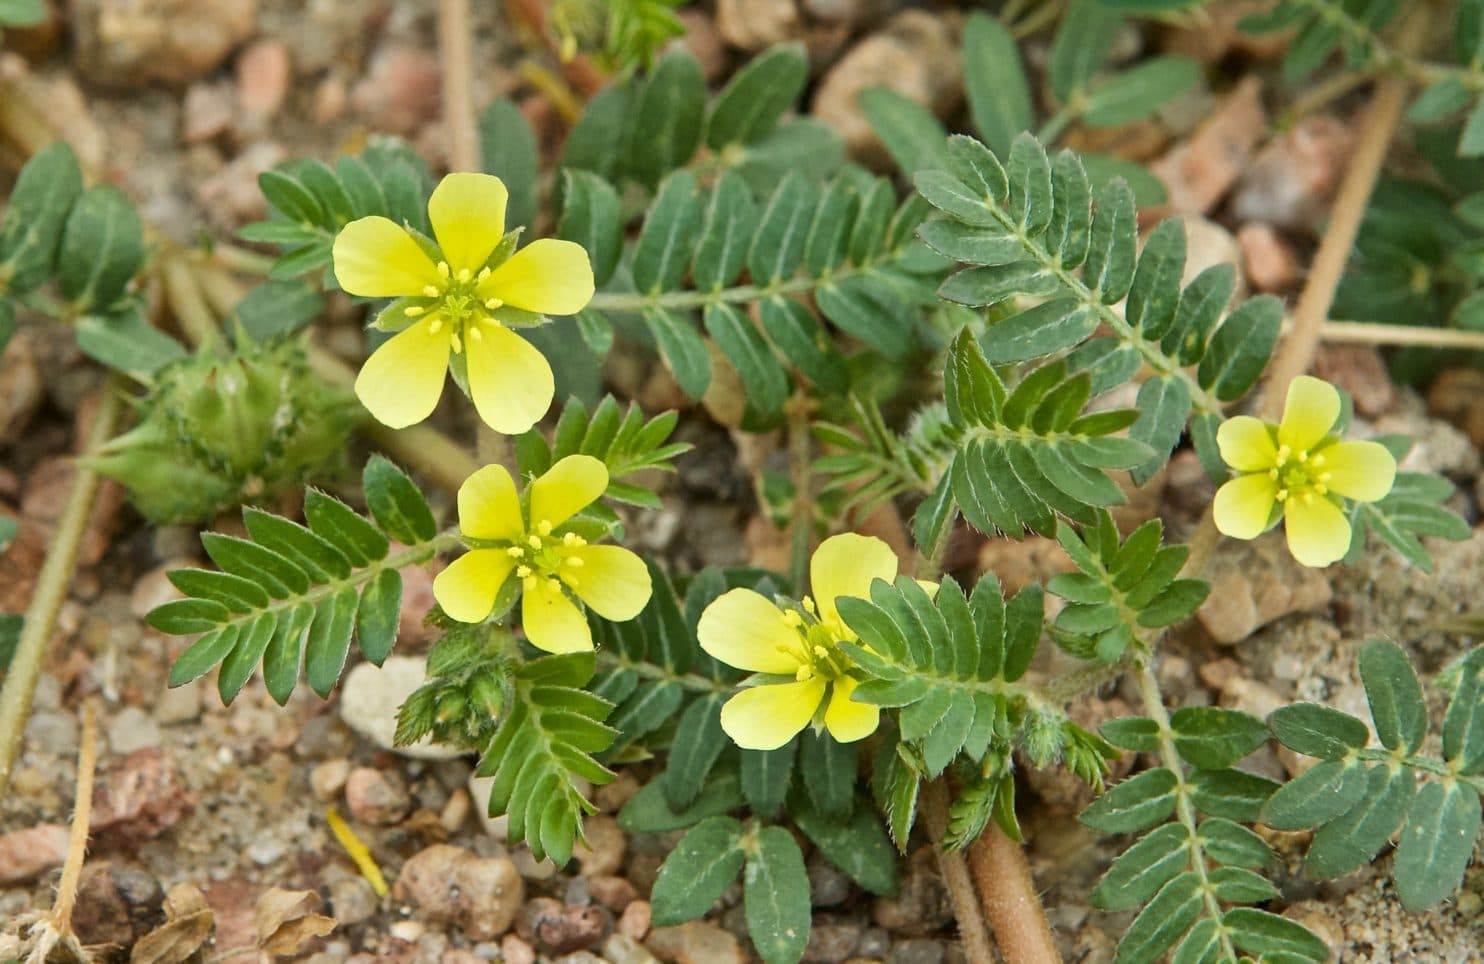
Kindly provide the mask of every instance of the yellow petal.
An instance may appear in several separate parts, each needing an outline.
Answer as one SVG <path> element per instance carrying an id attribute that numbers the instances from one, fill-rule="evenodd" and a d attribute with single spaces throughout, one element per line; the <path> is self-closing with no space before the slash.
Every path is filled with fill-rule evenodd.
<path id="1" fill-rule="evenodd" d="M 838 742 L 847 743 L 862 739 L 874 732 L 879 725 L 880 711 L 879 706 L 851 701 L 850 697 L 858 684 L 851 677 L 843 677 L 835 680 L 824 718 L 826 728 Z"/>
<path id="2" fill-rule="evenodd" d="M 797 651 L 801 645 L 799 630 L 785 622 L 783 613 L 770 601 L 754 590 L 736 587 L 709 603 L 698 622 L 697 636 L 702 649 L 722 663 L 747 671 L 793 675 L 802 663 Z"/>
<path id="3" fill-rule="evenodd" d="M 460 487 L 458 493 L 458 510 L 461 533 L 469 538 L 521 542 L 526 534 L 514 483 L 507 469 L 498 463 L 483 467 L 468 477 Z"/>
<path id="4" fill-rule="evenodd" d="M 1293 557 L 1305 566 L 1320 568 L 1327 566 L 1343 557 L 1349 549 L 1351 538 L 1351 527 L 1344 513 L 1328 499 L 1316 497 L 1309 501 L 1301 499 L 1291 500 L 1285 507 L 1285 525 L 1288 544 Z"/>
<path id="5" fill-rule="evenodd" d="M 475 407 L 483 421 L 496 431 L 505 434 L 521 434 L 530 429 L 548 410 L 554 395 L 554 381 L 551 367 L 539 350 L 515 333 L 497 324 L 482 324 L 471 331 L 466 343 L 468 384 Z"/>
<path id="6" fill-rule="evenodd" d="M 1340 414 L 1341 402 L 1338 391 L 1329 383 L 1311 376 L 1298 376 L 1290 385 L 1286 399 L 1283 416 L 1278 429 L 1278 441 L 1297 452 L 1306 451 L 1319 443 L 1334 426 Z"/>
<path id="7" fill-rule="evenodd" d="M 572 455 L 561 459 L 544 474 L 530 484 L 530 517 L 533 526 L 544 521 L 556 527 L 599 498 L 607 488 L 609 479 L 607 468 L 601 460 L 585 455 Z"/>
<path id="8" fill-rule="evenodd" d="M 1366 441 L 1343 441 L 1320 450 L 1324 461 L 1318 470 L 1330 474 L 1326 484 L 1330 489 L 1341 496 L 1365 502 L 1380 500 L 1391 490 L 1396 474 L 1396 462 L 1390 451 L 1379 443 Z"/>
<path id="9" fill-rule="evenodd" d="M 363 366 L 355 382 L 356 394 L 373 417 L 392 428 L 404 428 L 426 419 L 436 407 L 443 388 L 450 350 L 451 326 L 442 323 L 436 333 L 431 329 L 437 318 L 429 318 L 395 335 L 372 353 Z"/>
<path id="10" fill-rule="evenodd" d="M 462 172 L 446 175 L 431 195 L 428 205 L 428 214 L 436 238 L 445 260 L 456 275 L 462 268 L 477 273 L 503 238 L 507 196 L 506 187 L 499 178 L 487 174 Z"/>
<path id="11" fill-rule="evenodd" d="M 335 239 L 332 250 L 334 269 L 339 285 L 349 294 L 365 297 L 395 297 L 420 294 L 425 286 L 439 283 L 440 279 L 434 264 L 406 231 L 385 217 L 373 216 L 359 219 L 346 225 Z"/>
<path id="12" fill-rule="evenodd" d="M 601 546 L 591 545 L 570 550 L 569 558 L 581 560 L 581 567 L 562 565 L 562 576 L 572 590 L 587 606 L 606 619 L 617 621 L 626 621 L 638 615 L 649 601 L 652 589 L 650 574 L 642 559 L 630 550 L 616 546 Z"/>
<path id="13" fill-rule="evenodd" d="M 1229 537 L 1241 539 L 1254 539 L 1266 529 L 1276 500 L 1277 483 L 1265 473 L 1255 473 L 1237 477 L 1223 484 L 1216 494 L 1213 505 L 1213 515 L 1217 529 Z"/>
<path id="14" fill-rule="evenodd" d="M 594 648 L 590 628 L 585 617 L 554 580 L 537 578 L 527 584 L 522 597 L 522 625 L 528 639 L 535 647 L 550 653 L 566 653 L 588 651 Z"/>
<path id="15" fill-rule="evenodd" d="M 1267 424 L 1252 416 L 1238 416 L 1221 423 L 1217 433 L 1217 442 L 1223 460 L 1234 469 L 1240 472 L 1252 472 L 1270 469 L 1276 465 L 1276 448 Z"/>
<path id="16" fill-rule="evenodd" d="M 897 576 L 898 560 L 890 547 L 882 539 L 850 533 L 844 533 L 825 539 L 814 552 L 810 566 L 811 590 L 823 621 L 837 621 L 835 599 L 839 596 L 868 598 L 872 581 L 878 578 L 891 581 Z"/>
<path id="17" fill-rule="evenodd" d="M 449 564 L 434 580 L 433 588 L 435 599 L 449 617 L 464 623 L 477 623 L 483 621 L 490 613 L 499 590 L 510 573 L 515 561 L 500 549 L 476 549 L 469 551 Z"/>
<path id="18" fill-rule="evenodd" d="M 824 696 L 825 682 L 817 677 L 806 681 L 766 685 L 744 689 L 728 700 L 721 710 L 721 726 L 737 745 L 746 749 L 771 750 L 783 746 L 809 724 Z"/>
<path id="19" fill-rule="evenodd" d="M 554 239 L 539 239 L 518 251 L 508 260 L 495 269 L 478 290 L 481 298 L 496 298 L 513 307 L 548 315 L 569 315 L 582 311 L 594 294 L 594 280 L 587 252 L 577 243 Z"/>

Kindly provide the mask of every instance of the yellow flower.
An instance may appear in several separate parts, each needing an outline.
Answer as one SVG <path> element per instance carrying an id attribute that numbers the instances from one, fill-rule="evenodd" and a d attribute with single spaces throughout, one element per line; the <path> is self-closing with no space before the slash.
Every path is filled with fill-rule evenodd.
<path id="1" fill-rule="evenodd" d="M 725 704 L 720 717 L 724 731 L 742 748 L 761 750 L 780 748 L 812 722 L 823 726 L 839 742 L 853 742 L 868 736 L 879 725 L 879 707 L 850 700 L 858 681 L 849 674 L 853 664 L 836 644 L 857 641 L 857 635 L 841 621 L 835 601 L 843 596 L 867 598 L 874 579 L 894 580 L 899 561 L 883 540 L 849 533 L 828 538 L 818 548 L 811 559 L 810 580 L 815 597 L 803 599 L 804 610 L 782 609 L 754 590 L 739 588 L 727 592 L 708 605 L 699 620 L 698 635 L 702 648 L 720 662 L 763 675 L 762 684 L 743 689 Z"/>
<path id="2" fill-rule="evenodd" d="M 1340 414 L 1341 400 L 1336 388 L 1319 379 L 1303 375 L 1291 382 L 1281 422 L 1276 427 L 1251 416 L 1234 417 L 1221 425 L 1216 438 L 1223 459 L 1240 474 L 1220 486 L 1212 508 L 1217 528 L 1227 537 L 1253 539 L 1283 518 L 1290 551 L 1301 564 L 1323 568 L 1345 556 L 1351 541 L 1351 529 L 1341 498 L 1365 502 L 1378 501 L 1392 489 L 1396 471 L 1395 459 L 1383 445 L 1367 441 L 1341 441 L 1331 433 Z"/>
<path id="3" fill-rule="evenodd" d="M 374 298 L 398 298 L 377 324 L 411 323 L 371 354 L 355 382 L 356 393 L 375 419 L 397 429 L 427 419 L 438 403 L 451 355 L 463 355 L 469 393 L 481 418 L 496 431 L 514 435 L 528 430 L 549 408 L 554 392 L 552 371 L 543 354 L 505 325 L 511 319 L 533 324 L 542 315 L 569 315 L 584 309 L 595 289 L 586 251 L 574 242 L 540 239 L 513 253 L 503 234 L 507 192 L 500 179 L 485 174 L 457 173 L 446 176 L 431 195 L 428 210 L 437 245 L 378 215 L 346 224 L 333 245 L 334 270 L 341 287 L 350 294 Z"/>
<path id="4" fill-rule="evenodd" d="M 529 642 L 548 653 L 563 653 L 593 650 L 592 631 L 572 595 L 603 618 L 616 621 L 632 619 L 645 607 L 651 595 L 651 579 L 644 562 L 631 551 L 617 546 L 591 545 L 570 525 L 571 518 L 602 495 L 609 483 L 605 463 L 587 455 L 566 456 L 527 486 L 528 511 L 524 513 L 511 476 L 502 465 L 489 465 L 472 474 L 457 493 L 460 529 L 469 551 L 445 568 L 434 580 L 434 595 L 443 610 L 454 620 L 476 624 L 489 617 L 501 588 L 512 575 L 522 582 L 522 625 Z"/>

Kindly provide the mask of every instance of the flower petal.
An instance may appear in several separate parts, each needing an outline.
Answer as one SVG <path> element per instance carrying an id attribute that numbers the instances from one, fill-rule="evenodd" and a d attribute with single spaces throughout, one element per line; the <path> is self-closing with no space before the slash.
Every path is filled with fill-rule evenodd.
<path id="1" fill-rule="evenodd" d="M 393 428 L 403 428 L 422 421 L 432 414 L 442 393 L 451 345 L 451 327 L 443 323 L 435 333 L 432 328 L 436 318 L 428 318 L 395 335 L 374 351 L 364 364 L 355 381 L 355 392 L 369 412 L 380 422 Z"/>
<path id="2" fill-rule="evenodd" d="M 1349 549 L 1351 538 L 1351 527 L 1344 513 L 1330 500 L 1320 497 L 1309 500 L 1293 499 L 1285 506 L 1286 532 L 1289 548 L 1295 559 L 1305 566 L 1320 568 L 1327 566 L 1343 557 Z"/>
<path id="3" fill-rule="evenodd" d="M 1329 474 L 1327 485 L 1336 494 L 1359 501 L 1369 502 L 1381 499 L 1390 491 L 1394 483 L 1397 469 L 1395 458 L 1382 444 L 1368 441 L 1343 441 L 1320 450 L 1323 460 L 1320 470 Z"/>
<path id="4" fill-rule="evenodd" d="M 523 540 L 525 529 L 516 488 L 508 470 L 501 464 L 490 464 L 476 471 L 465 480 L 458 490 L 458 511 L 461 533 L 470 538 L 519 542 Z"/>
<path id="5" fill-rule="evenodd" d="M 803 662 L 796 653 L 801 643 L 799 630 L 785 621 L 783 613 L 768 599 L 752 589 L 736 588 L 721 595 L 705 608 L 698 623 L 697 636 L 703 650 L 725 664 L 747 671 L 793 675 Z"/>
<path id="6" fill-rule="evenodd" d="M 594 294 L 594 279 L 586 250 L 572 242 L 554 239 L 538 239 L 520 250 L 493 271 L 477 290 L 481 298 L 496 298 L 516 308 L 548 315 L 569 315 L 582 311 Z"/>
<path id="7" fill-rule="evenodd" d="M 428 215 L 439 246 L 448 265 L 456 275 L 463 268 L 477 273 L 502 239 L 508 193 L 501 179 L 487 174 L 460 172 L 446 175 L 433 192 L 428 203 Z"/>
<path id="8" fill-rule="evenodd" d="M 474 549 L 456 559 L 434 578 L 433 589 L 435 598 L 448 616 L 461 622 L 476 623 L 483 621 L 490 613 L 499 591 L 516 562 L 501 550 L 487 549 Z"/>
<path id="9" fill-rule="evenodd" d="M 1238 416 L 1221 423 L 1217 433 L 1217 441 L 1222 459 L 1231 467 L 1240 472 L 1266 471 L 1276 465 L 1276 447 L 1267 424 L 1252 416 Z"/>
<path id="10" fill-rule="evenodd" d="M 508 329 L 496 324 L 481 324 L 471 330 L 466 343 L 467 374 L 471 398 L 482 420 L 497 432 L 513 435 L 526 432 L 547 412 L 554 396 L 553 373 L 545 357 L 531 343 Z"/>
<path id="11" fill-rule="evenodd" d="M 850 695 L 859 683 L 850 677 L 842 677 L 835 680 L 824 718 L 826 728 L 838 742 L 847 743 L 862 739 L 874 732 L 878 727 L 880 718 L 880 708 L 875 705 L 851 701 Z"/>
<path id="12" fill-rule="evenodd" d="M 618 546 L 590 545 L 570 550 L 569 558 L 582 561 L 580 567 L 563 566 L 561 576 L 575 594 L 590 608 L 603 618 L 615 621 L 625 621 L 635 618 L 649 601 L 652 591 L 651 576 L 642 559 L 630 550 Z"/>
<path id="13" fill-rule="evenodd" d="M 1213 504 L 1213 515 L 1217 529 L 1226 536 L 1239 539 L 1253 539 L 1266 530 L 1276 499 L 1277 483 L 1265 473 L 1255 473 L 1236 477 L 1223 484 L 1217 492 Z"/>
<path id="14" fill-rule="evenodd" d="M 851 533 L 843 533 L 824 540 L 813 554 L 810 565 L 811 592 L 819 609 L 820 618 L 826 622 L 838 620 L 835 601 L 838 596 L 869 598 L 870 586 L 874 579 L 894 580 L 898 570 L 898 560 L 891 548 L 882 539 Z"/>
<path id="15" fill-rule="evenodd" d="M 1340 416 L 1341 402 L 1338 391 L 1329 383 L 1311 376 L 1298 376 L 1291 382 L 1287 393 L 1283 415 L 1278 430 L 1278 440 L 1296 452 L 1308 451 L 1325 438 Z"/>
<path id="16" fill-rule="evenodd" d="M 739 747 L 756 750 L 772 750 L 783 746 L 809 724 L 824 696 L 825 682 L 818 677 L 806 681 L 756 686 L 744 689 L 728 700 L 721 710 L 721 726 Z"/>
<path id="17" fill-rule="evenodd" d="M 522 626 L 529 641 L 537 648 L 550 653 L 566 653 L 588 651 L 594 648 L 590 627 L 585 616 L 565 594 L 555 580 L 538 577 L 527 581 L 522 596 Z"/>
<path id="18" fill-rule="evenodd" d="M 335 239 L 332 250 L 334 270 L 341 288 L 350 294 L 365 297 L 393 297 L 419 295 L 425 286 L 439 283 L 441 279 L 434 264 L 405 230 L 386 217 L 372 216 L 359 219 L 346 225 Z"/>
<path id="19" fill-rule="evenodd" d="M 560 460 L 545 473 L 530 484 L 530 516 L 532 528 L 543 521 L 557 527 L 600 497 L 608 486 L 609 478 L 606 466 L 601 460 L 585 455 L 571 455 Z"/>

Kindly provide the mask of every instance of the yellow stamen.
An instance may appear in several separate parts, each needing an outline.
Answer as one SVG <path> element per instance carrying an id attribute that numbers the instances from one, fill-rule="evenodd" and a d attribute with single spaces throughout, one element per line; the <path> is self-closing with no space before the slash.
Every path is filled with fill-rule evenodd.
<path id="1" fill-rule="evenodd" d="M 405 315 L 409 317 L 417 317 L 425 313 L 426 308 L 422 306 L 407 306 L 404 311 Z"/>
<path id="2" fill-rule="evenodd" d="M 496 310 L 503 306 L 503 300 L 496 298 L 489 298 L 484 303 L 486 308 L 492 311 Z"/>
<path id="3" fill-rule="evenodd" d="M 814 674 L 811 668 L 807 666 L 800 666 L 796 673 L 796 681 L 803 682 L 812 678 Z"/>
<path id="4" fill-rule="evenodd" d="M 462 340 L 457 332 L 455 332 L 451 335 L 452 343 L 452 349 L 455 354 L 462 352 L 463 348 Z"/>
<path id="5" fill-rule="evenodd" d="M 442 290 L 438 287 L 430 284 L 423 288 L 423 294 L 428 297 L 432 298 L 440 295 Z"/>
<path id="6" fill-rule="evenodd" d="M 802 625 L 802 618 L 799 613 L 793 610 L 788 610 L 783 613 L 783 618 L 786 624 L 795 627 Z"/>
<path id="7" fill-rule="evenodd" d="M 802 603 L 806 611 L 812 615 L 817 614 L 817 610 L 816 605 L 812 597 L 806 595 L 803 599 Z"/>
<path id="8" fill-rule="evenodd" d="M 1287 489 L 1279 489 L 1276 494 L 1275 497 L 1278 502 L 1284 502 L 1289 498 L 1289 493 Z"/>
<path id="9" fill-rule="evenodd" d="M 483 336 L 482 333 L 477 326 L 472 326 L 468 329 L 467 333 L 472 341 L 482 341 Z"/>
<path id="10" fill-rule="evenodd" d="M 467 284 L 473 275 L 469 268 L 464 268 L 459 271 L 458 278 L 459 282 Z"/>
<path id="11" fill-rule="evenodd" d="M 553 528 L 552 523 L 548 520 L 541 520 L 537 525 L 537 530 L 540 535 L 544 536 L 550 534 Z"/>
<path id="12" fill-rule="evenodd" d="M 483 267 L 477 275 L 476 281 L 481 283 L 487 279 L 491 272 L 490 267 Z"/>
<path id="13" fill-rule="evenodd" d="M 567 532 L 563 538 L 563 543 L 569 547 L 581 547 L 587 544 L 585 539 L 573 532 Z"/>
<path id="14" fill-rule="evenodd" d="M 527 539 L 527 544 L 534 549 L 540 549 L 542 546 L 542 541 L 537 535 L 530 535 Z"/>
<path id="15" fill-rule="evenodd" d="M 511 546 L 506 549 L 508 555 L 518 559 L 524 557 L 525 551 L 522 547 L 516 546 Z"/>
<path id="16" fill-rule="evenodd" d="M 528 565 L 522 565 L 517 568 L 516 575 L 523 580 L 524 580 L 533 575 L 533 571 Z"/>
<path id="17" fill-rule="evenodd" d="M 446 261 L 439 261 L 437 265 L 437 269 L 440 276 L 446 279 L 450 276 L 450 268 Z"/>
<path id="18" fill-rule="evenodd" d="M 1311 465 L 1317 468 L 1323 466 L 1326 461 L 1325 457 L 1321 454 L 1317 454 L 1312 457 Z"/>
<path id="19" fill-rule="evenodd" d="M 429 334 L 434 335 L 438 334 L 443 326 L 444 322 L 443 319 L 439 318 L 432 321 L 429 327 Z"/>

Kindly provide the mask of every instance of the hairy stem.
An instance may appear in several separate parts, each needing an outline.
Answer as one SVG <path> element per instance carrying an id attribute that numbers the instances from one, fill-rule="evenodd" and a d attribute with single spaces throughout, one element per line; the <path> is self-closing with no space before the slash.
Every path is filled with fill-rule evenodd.
<path id="1" fill-rule="evenodd" d="M 1023 848 L 1005 835 L 996 822 L 992 820 L 968 849 L 968 861 L 978 888 L 983 910 L 993 930 L 1001 956 L 1009 964 L 1060 964 L 1061 959 L 1040 902 Z"/>
<path id="2" fill-rule="evenodd" d="M 48 644 L 55 630 L 58 613 L 65 598 L 75 569 L 78 551 L 90 517 L 101 477 L 85 464 L 78 464 L 68 498 L 38 578 L 13 657 L 0 692 L 0 796 L 4 795 L 13 772 Z M 112 436 L 122 410 L 118 375 L 110 375 L 103 385 L 101 398 L 82 450 L 95 455 Z"/>
<path id="3" fill-rule="evenodd" d="M 1310 267 L 1309 276 L 1292 315 L 1290 331 L 1269 368 L 1263 390 L 1256 407 L 1262 417 L 1275 420 L 1281 415 L 1289 384 L 1310 367 L 1321 336 L 1321 327 L 1326 319 L 1404 107 L 1411 80 L 1407 75 L 1394 73 L 1384 76 L 1376 87 L 1348 167 L 1330 214 L 1326 230 Z M 1403 25 L 1399 49 L 1405 53 L 1421 42 L 1425 24 L 1424 9 L 1417 7 L 1408 14 Z"/>
<path id="4" fill-rule="evenodd" d="M 945 850 L 940 844 L 948 828 L 948 795 L 942 779 L 927 782 L 922 791 L 923 817 L 934 842 L 943 881 L 948 890 L 966 955 L 971 964 L 989 964 L 993 959 L 993 952 L 965 857 L 962 852 Z"/>
<path id="5" fill-rule="evenodd" d="M 472 84 L 472 46 L 473 32 L 470 20 L 469 0 L 439 0 L 439 41 L 442 69 L 442 88 L 444 120 L 449 140 L 450 167 L 454 171 L 478 171 L 480 167 Z"/>
<path id="6" fill-rule="evenodd" d="M 97 725 L 95 704 L 90 700 L 84 707 L 82 730 L 79 749 L 75 796 L 74 814 L 70 830 L 68 848 L 51 917 L 53 928 L 64 934 L 69 932 L 88 841 L 97 756 Z"/>

